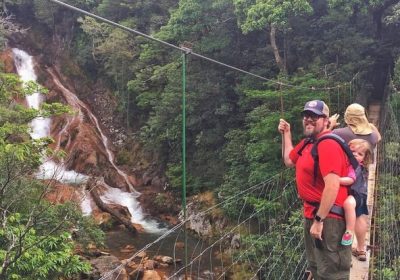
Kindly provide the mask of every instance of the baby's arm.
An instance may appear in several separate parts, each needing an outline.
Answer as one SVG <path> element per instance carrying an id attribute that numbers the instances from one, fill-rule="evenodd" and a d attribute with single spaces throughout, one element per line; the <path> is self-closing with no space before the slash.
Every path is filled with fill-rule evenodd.
<path id="1" fill-rule="evenodd" d="M 351 177 L 340 177 L 339 179 L 340 185 L 349 186 L 353 184 L 355 180 Z"/>
<path id="2" fill-rule="evenodd" d="M 340 184 L 345 186 L 349 186 L 353 184 L 354 183 L 356 179 L 356 175 L 354 170 L 352 166 L 349 166 L 348 172 L 347 176 L 343 177 L 340 177 L 339 180 Z"/>

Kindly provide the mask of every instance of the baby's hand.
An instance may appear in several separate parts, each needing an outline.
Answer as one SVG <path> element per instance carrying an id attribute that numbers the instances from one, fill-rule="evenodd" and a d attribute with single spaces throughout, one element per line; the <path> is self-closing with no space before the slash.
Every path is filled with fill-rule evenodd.
<path id="1" fill-rule="evenodd" d="M 329 125 L 329 129 L 332 130 L 341 124 L 337 122 L 337 121 L 340 116 L 339 114 L 336 114 L 332 115 L 329 119 L 330 123 Z"/>

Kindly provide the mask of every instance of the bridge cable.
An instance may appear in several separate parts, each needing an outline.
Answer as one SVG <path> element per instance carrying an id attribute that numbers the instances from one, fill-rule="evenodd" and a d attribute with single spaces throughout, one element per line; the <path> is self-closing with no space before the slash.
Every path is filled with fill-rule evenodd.
<path id="1" fill-rule="evenodd" d="M 333 90 L 339 87 L 345 87 L 354 79 L 354 76 L 350 82 L 344 82 L 343 84 L 331 87 L 309 87 L 299 86 L 281 82 L 276 80 L 267 78 L 262 76 L 239 68 L 219 61 L 197 53 L 186 47 L 180 47 L 162 40 L 156 38 L 134 29 L 125 26 L 110 20 L 86 11 L 58 0 L 47 0 L 49 1 L 88 16 L 116 27 L 126 31 L 143 37 L 150 40 L 185 53 L 199 58 L 231 69 L 240 72 L 260 79 L 265 81 L 273 83 L 277 85 L 281 85 L 289 87 L 303 89 L 307 89 L 312 91 L 325 90 Z"/>

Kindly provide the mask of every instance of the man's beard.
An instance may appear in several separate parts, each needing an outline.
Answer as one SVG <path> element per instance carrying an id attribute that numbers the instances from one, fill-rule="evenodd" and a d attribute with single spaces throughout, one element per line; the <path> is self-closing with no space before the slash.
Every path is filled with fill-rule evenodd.
<path id="1" fill-rule="evenodd" d="M 321 131 L 317 131 L 316 128 L 316 126 L 312 123 L 308 122 L 303 124 L 303 132 L 306 137 L 314 137 L 318 135 Z M 313 129 L 312 130 L 308 130 L 305 128 L 309 125 L 312 125 L 313 127 Z"/>
<path id="2" fill-rule="evenodd" d="M 317 133 L 315 133 L 315 130 L 311 131 L 306 131 L 308 130 L 304 129 L 304 135 L 307 137 L 312 137 L 317 135 Z"/>

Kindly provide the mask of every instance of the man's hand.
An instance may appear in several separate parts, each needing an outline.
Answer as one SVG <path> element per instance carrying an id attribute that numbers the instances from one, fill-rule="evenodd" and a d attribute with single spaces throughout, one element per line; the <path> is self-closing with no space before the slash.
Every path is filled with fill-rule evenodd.
<path id="1" fill-rule="evenodd" d="M 315 219 L 310 229 L 310 233 L 313 238 L 317 239 L 322 240 L 322 234 L 323 226 L 323 222 L 317 222 Z"/>
<path id="2" fill-rule="evenodd" d="M 278 131 L 282 134 L 286 134 L 284 133 L 290 132 L 290 124 L 283 119 L 280 119 L 280 120 L 278 127 Z"/>

